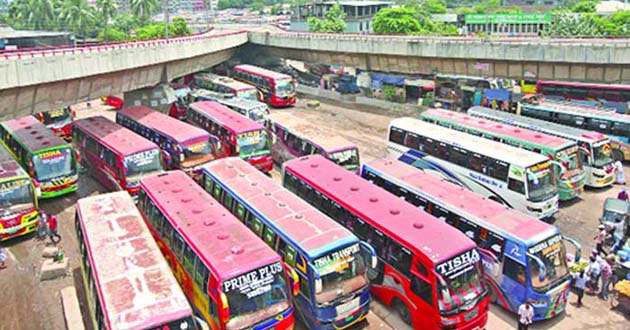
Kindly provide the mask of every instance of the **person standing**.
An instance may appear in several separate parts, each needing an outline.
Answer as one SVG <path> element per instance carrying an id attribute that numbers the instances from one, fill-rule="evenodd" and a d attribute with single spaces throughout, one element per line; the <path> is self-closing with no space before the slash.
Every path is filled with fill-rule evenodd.
<path id="1" fill-rule="evenodd" d="M 2 247 L 0 247 L 0 269 L 4 269 L 7 268 L 6 262 L 7 258 Z"/>
<path id="2" fill-rule="evenodd" d="M 48 220 L 49 236 L 52 242 L 52 243 L 56 245 L 60 240 L 61 242 L 61 237 L 58 233 L 57 228 L 58 225 L 56 216 L 52 215 L 50 215 Z"/>
<path id="3" fill-rule="evenodd" d="M 599 232 L 598 233 L 594 238 L 596 245 L 596 251 L 600 254 L 604 253 L 602 254 L 606 255 L 604 248 L 604 245 L 607 233 L 605 227 L 605 225 L 601 224 L 598 227 Z"/>
<path id="4" fill-rule="evenodd" d="M 590 256 L 590 261 L 588 267 L 588 274 L 590 278 L 590 286 L 593 291 L 597 291 L 598 289 L 598 284 L 600 276 L 601 270 L 601 266 L 600 261 L 597 260 L 596 256 Z"/>
<path id="5" fill-rule="evenodd" d="M 38 223 L 37 232 L 37 240 L 44 240 L 48 232 L 48 218 L 46 214 L 43 210 L 40 210 L 39 213 L 40 218 Z"/>
<path id="6" fill-rule="evenodd" d="M 529 301 L 526 301 L 526 302 L 520 305 L 518 309 L 518 314 L 519 318 L 518 325 L 518 330 L 527 330 L 529 325 L 531 324 L 533 319 L 534 313 L 533 309 Z"/>
<path id="7" fill-rule="evenodd" d="M 602 287 L 601 291 L 599 295 L 600 299 L 607 300 L 608 298 L 608 286 L 613 274 L 612 269 L 611 262 L 610 258 L 615 256 L 611 255 L 601 261 L 601 271 Z"/>
<path id="8" fill-rule="evenodd" d="M 582 270 L 579 274 L 575 274 L 573 280 L 574 278 L 574 286 L 576 289 L 578 297 L 577 303 L 577 307 L 579 307 L 583 306 L 582 299 L 584 295 L 584 292 L 586 284 L 589 279 L 590 278 L 586 275 L 584 270 Z"/>
<path id="9" fill-rule="evenodd" d="M 615 170 L 615 183 L 618 184 L 625 184 L 625 175 L 622 163 L 620 160 L 616 160 L 614 164 Z"/>
<path id="10" fill-rule="evenodd" d="M 628 195 L 625 189 L 626 188 L 622 188 L 620 192 L 618 193 L 617 198 L 624 201 L 629 202 L 630 200 Z"/>

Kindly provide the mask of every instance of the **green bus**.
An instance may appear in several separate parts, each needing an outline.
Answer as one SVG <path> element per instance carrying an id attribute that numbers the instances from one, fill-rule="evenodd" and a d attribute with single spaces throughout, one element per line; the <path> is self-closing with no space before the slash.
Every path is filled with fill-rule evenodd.
<path id="1" fill-rule="evenodd" d="M 56 135 L 42 123 L 32 116 L 27 116 L 0 123 L 0 141 L 30 176 L 32 178 L 40 198 L 51 198 L 77 191 L 78 187 L 78 169 L 76 156 L 71 146 Z"/>
<path id="2" fill-rule="evenodd" d="M 472 117 L 466 114 L 436 109 L 430 109 L 421 114 L 420 119 L 435 124 L 492 140 L 541 154 L 547 156 L 557 166 L 556 183 L 560 200 L 570 200 L 580 195 L 584 188 L 585 180 L 585 175 L 582 164 L 582 157 L 578 156 L 579 149 L 575 141 L 568 140 L 523 128 L 518 128 L 488 120 Z"/>

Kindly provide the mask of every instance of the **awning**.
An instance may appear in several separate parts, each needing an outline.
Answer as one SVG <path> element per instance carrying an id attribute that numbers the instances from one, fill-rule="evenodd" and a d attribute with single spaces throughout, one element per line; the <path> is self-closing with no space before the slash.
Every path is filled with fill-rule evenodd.
<path id="1" fill-rule="evenodd" d="M 421 79 L 405 79 L 404 84 L 408 86 L 423 87 L 421 88 L 429 89 L 433 89 L 434 84 L 433 80 Z"/>
<path id="2" fill-rule="evenodd" d="M 485 91 L 485 97 L 490 100 L 505 101 L 509 101 L 511 95 L 510 91 L 502 89 L 488 89 L 486 90 Z"/>

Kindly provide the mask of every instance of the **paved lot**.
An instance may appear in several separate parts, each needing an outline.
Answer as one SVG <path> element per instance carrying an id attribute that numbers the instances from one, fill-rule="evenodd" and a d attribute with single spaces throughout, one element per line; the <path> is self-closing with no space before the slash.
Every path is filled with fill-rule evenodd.
<path id="1" fill-rule="evenodd" d="M 9 250 L 9 268 L 0 272 L 0 330 L 19 329 L 37 330 L 42 329 L 58 330 L 64 328 L 59 291 L 66 286 L 80 283 L 80 274 L 75 271 L 79 267 L 77 246 L 74 237 L 74 206 L 76 199 L 101 192 L 104 188 L 90 178 L 83 175 L 80 179 L 80 190 L 76 194 L 40 203 L 43 209 L 58 216 L 63 248 L 70 259 L 71 270 L 66 278 L 44 282 L 38 281 L 38 273 L 42 263 L 41 252 L 46 244 L 29 236 L 1 244 Z M 357 109 L 335 105 L 323 104 L 317 109 L 305 108 L 305 102 L 301 101 L 294 109 L 276 110 L 291 112 L 296 118 L 345 137 L 359 145 L 362 159 L 366 161 L 386 156 L 385 141 L 387 125 L 391 119 L 405 114 L 365 108 Z M 602 203 L 605 198 L 616 195 L 619 187 L 609 189 L 586 191 L 580 201 L 563 205 L 555 224 L 567 235 L 575 238 L 582 243 L 585 251 L 592 249 L 592 238 L 595 234 Z M 551 321 L 536 324 L 529 329 L 608 329 L 615 330 L 628 329 L 630 322 L 617 312 L 610 311 L 607 304 L 593 297 L 585 297 L 586 307 L 579 309 L 570 304 L 566 313 Z M 374 313 L 370 316 L 368 329 L 408 329 L 397 316 L 377 302 L 373 306 Z M 514 329 L 516 318 L 493 305 L 487 329 L 491 330 Z M 114 112 L 104 110 L 96 102 L 89 110 L 84 104 L 78 107 L 79 117 L 103 114 L 113 119 Z M 275 170 L 271 177 L 278 180 L 279 174 Z M 572 296 L 569 301 L 574 304 L 576 297 Z M 626 167 L 627 174 L 630 178 L 630 170 Z"/>

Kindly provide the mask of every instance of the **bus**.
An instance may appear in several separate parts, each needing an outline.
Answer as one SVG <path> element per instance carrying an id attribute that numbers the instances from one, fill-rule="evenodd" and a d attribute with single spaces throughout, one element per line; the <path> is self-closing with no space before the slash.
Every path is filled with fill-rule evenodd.
<path id="1" fill-rule="evenodd" d="M 271 152 L 271 142 L 267 132 L 264 126 L 239 114 L 228 108 L 216 102 L 210 101 L 203 101 L 190 104 L 187 115 L 187 121 L 196 126 L 204 129 L 219 140 L 218 146 L 216 152 L 216 157 L 221 158 L 233 156 L 237 156 L 247 161 L 260 170 L 266 173 L 270 172 L 273 168 L 273 164 Z"/>
<path id="2" fill-rule="evenodd" d="M 257 67 L 252 65 L 238 65 L 234 67 L 234 78 L 241 81 L 251 84 L 257 87 L 260 92 L 260 101 L 264 102 L 273 107 L 285 107 L 295 105 L 296 101 L 296 82 L 291 76 Z"/>
<path id="3" fill-rule="evenodd" d="M 73 131 L 73 144 L 81 156 L 81 164 L 99 181 L 110 190 L 127 190 L 135 199 L 139 188 L 139 182 L 141 178 L 153 174 L 163 172 L 163 164 L 159 146 L 128 129 L 111 121 L 103 116 L 95 116 L 75 121 Z"/>
<path id="4" fill-rule="evenodd" d="M 601 84 L 573 82 L 547 81 L 541 80 L 537 82 L 537 93 L 547 96 L 559 98 L 565 100 L 578 100 L 595 101 L 603 105 L 604 107 L 613 108 L 619 113 L 624 114 L 628 114 L 630 98 L 630 85 Z"/>
<path id="5" fill-rule="evenodd" d="M 60 138 L 35 118 L 30 116 L 20 118 L 11 120 L 0 123 L 0 139 L 3 145 L 7 149 L 34 181 L 35 186 L 39 192 L 38 197 L 46 199 L 61 196 L 78 190 L 78 169 L 76 155 L 73 151 L 71 146 Z"/>
<path id="6" fill-rule="evenodd" d="M 565 102 L 554 101 L 540 98 L 532 97 L 523 100 L 519 103 L 516 114 L 576 128 L 595 131 L 607 135 L 611 140 L 612 158 L 615 160 L 630 160 L 630 115 L 620 114 L 609 111 L 595 110 L 590 107 L 586 107 Z"/>
<path id="7" fill-rule="evenodd" d="M 198 181 L 201 176 L 201 166 L 214 159 L 215 148 L 219 141 L 204 130 L 173 118 L 144 106 L 137 106 L 124 108 L 116 113 L 116 123 L 129 129 L 160 146 L 164 157 L 167 169 L 181 169 Z"/>
<path id="8" fill-rule="evenodd" d="M 53 110 L 42 112 L 37 113 L 33 115 L 33 116 L 51 130 L 57 135 L 68 142 L 71 142 L 72 132 L 72 122 L 76 115 L 75 111 L 69 106 L 67 107 L 61 107 Z"/>
<path id="9" fill-rule="evenodd" d="M 121 191 L 79 199 L 77 203 L 75 218 L 75 228 L 81 259 L 81 266 L 83 285 L 93 329 L 195 329 L 196 325 L 192 310 L 152 236 L 130 196 L 127 192 Z"/>
<path id="10" fill-rule="evenodd" d="M 138 206 L 153 236 L 197 314 L 202 316 L 211 329 L 287 329 L 292 329 L 294 325 L 293 307 L 291 296 L 298 291 L 297 275 L 288 268 L 274 251 L 224 208 L 183 172 L 175 170 L 141 179 Z"/>
<path id="11" fill-rule="evenodd" d="M 28 234 L 36 229 L 39 218 L 38 207 L 38 202 L 35 189 L 30 177 L 26 172 L 4 147 L 0 146 L 0 242 L 19 236 Z"/>
<path id="12" fill-rule="evenodd" d="M 474 107 L 468 110 L 468 114 L 474 117 L 500 122 L 504 124 L 531 130 L 555 136 L 574 141 L 581 150 L 578 154 L 581 158 L 585 174 L 585 185 L 594 188 L 599 188 L 612 185 L 614 178 L 614 168 L 612 164 L 610 141 L 608 137 L 600 133 L 557 124 L 537 119 L 515 115 L 511 113 L 496 111 L 490 109 L 479 107 Z"/>
<path id="13" fill-rule="evenodd" d="M 429 109 L 420 115 L 421 120 L 438 125 L 520 148 L 547 156 L 555 166 L 554 167 L 559 199 L 565 201 L 578 197 L 584 188 L 585 175 L 582 164 L 582 158 L 578 154 L 579 149 L 574 141 L 523 128 L 519 128 L 469 116 L 468 114 L 436 109 Z M 482 108 L 480 107 L 472 107 L 471 109 Z"/>
<path id="14" fill-rule="evenodd" d="M 392 120 L 389 127 L 388 142 L 388 154 L 413 165 L 417 157 L 438 167 L 449 179 L 486 197 L 541 219 L 550 219 L 558 210 L 558 194 L 556 186 L 555 174 L 551 167 L 551 161 L 543 155 L 425 122 L 418 119 L 405 117 Z M 417 154 L 410 158 L 408 150 Z"/>
<path id="15" fill-rule="evenodd" d="M 481 96 L 485 90 L 498 88 L 498 83 L 491 78 L 467 76 L 447 75 L 437 74 L 434 79 L 434 90 L 433 101 L 436 107 L 458 111 L 464 111 L 474 105 L 479 105 L 481 101 Z"/>
<path id="16" fill-rule="evenodd" d="M 239 98 L 249 100 L 256 101 L 258 98 L 258 91 L 256 87 L 246 83 L 227 77 L 205 72 L 194 75 L 193 81 L 193 85 L 198 88 L 225 94 L 231 94 Z"/>
<path id="17" fill-rule="evenodd" d="M 313 154 L 320 154 L 348 170 L 358 172 L 360 162 L 358 149 L 356 145 L 337 134 L 330 131 L 326 132 L 323 127 L 319 127 L 308 122 L 291 113 L 285 113 L 277 112 L 270 115 L 267 125 L 272 138 L 272 154 L 274 160 L 278 165 L 295 158 Z"/>
<path id="18" fill-rule="evenodd" d="M 310 329 L 346 329 L 365 320 L 369 312 L 370 298 L 367 268 L 376 264 L 376 256 L 374 250 L 355 236 L 349 231 L 309 205 L 239 158 L 227 158 L 212 162 L 204 167 L 203 182 L 205 189 L 249 227 L 252 231 L 283 257 L 284 261 L 299 274 L 300 292 L 294 301 L 298 318 Z"/>
<path id="19" fill-rule="evenodd" d="M 527 79 L 523 80 L 519 80 L 518 82 L 518 86 L 519 84 L 521 90 L 521 94 L 536 94 L 537 92 L 537 81 L 535 80 L 530 80 Z"/>
<path id="20" fill-rule="evenodd" d="M 215 100 L 215 101 L 252 120 L 264 125 L 265 124 L 270 113 L 267 104 L 261 102 L 238 98 L 219 98 Z"/>
<path id="21" fill-rule="evenodd" d="M 462 232 L 475 241 L 478 246 L 484 268 L 484 274 L 489 286 L 490 301 L 516 314 L 521 304 L 528 300 L 532 302 L 534 310 L 534 320 L 538 321 L 555 317 L 566 309 L 569 292 L 570 277 L 567 264 L 565 241 L 574 246 L 578 260 L 581 248 L 575 240 L 562 236 L 558 228 L 515 210 L 485 198 L 468 190 L 409 165 L 395 160 L 379 159 L 363 165 L 361 173 L 362 177 L 408 202 L 426 211 Z"/>
<path id="22" fill-rule="evenodd" d="M 284 164 L 282 181 L 285 187 L 356 234 L 359 238 L 373 246 L 378 256 L 378 267 L 368 274 L 373 294 L 389 306 L 393 307 L 404 321 L 415 329 L 483 329 L 487 323 L 489 303 L 480 256 L 474 242 L 463 234 L 423 211 L 417 209 L 395 196 L 331 162 L 320 155 L 314 155 L 292 160 Z"/>

